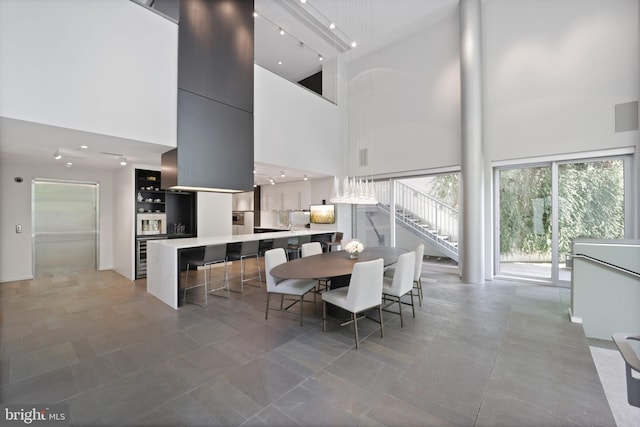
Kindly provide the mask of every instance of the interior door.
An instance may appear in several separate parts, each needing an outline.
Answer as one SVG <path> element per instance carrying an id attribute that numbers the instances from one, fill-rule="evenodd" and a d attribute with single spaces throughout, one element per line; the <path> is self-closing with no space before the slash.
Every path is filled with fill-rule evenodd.
<path id="1" fill-rule="evenodd" d="M 87 183 L 36 180 L 32 181 L 32 203 L 34 267 L 34 276 L 41 276 L 46 274 L 63 273 L 87 269 L 95 269 L 97 265 L 98 219 L 98 185 L 94 183 Z"/>

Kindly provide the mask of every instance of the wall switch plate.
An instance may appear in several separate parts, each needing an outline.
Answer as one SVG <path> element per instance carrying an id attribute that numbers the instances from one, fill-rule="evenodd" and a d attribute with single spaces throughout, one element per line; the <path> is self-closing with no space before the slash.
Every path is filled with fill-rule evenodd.
<path id="1" fill-rule="evenodd" d="M 22 233 L 22 225 L 18 224 L 17 226 L 16 224 L 16 233 Z"/>

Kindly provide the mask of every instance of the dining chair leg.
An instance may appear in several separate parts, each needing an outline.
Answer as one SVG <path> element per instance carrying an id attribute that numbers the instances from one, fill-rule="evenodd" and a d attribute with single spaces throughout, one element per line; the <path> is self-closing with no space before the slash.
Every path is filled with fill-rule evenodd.
<path id="1" fill-rule="evenodd" d="M 399 311 L 400 319 L 401 323 L 401 327 L 403 327 L 403 320 L 402 307 L 401 296 L 398 297 Z"/>
<path id="2" fill-rule="evenodd" d="M 351 313 L 352 318 L 354 327 L 354 332 L 356 345 L 356 349 L 360 348 L 359 347 L 358 340 L 359 342 L 358 334 L 357 321 L 357 317 L 356 313 Z"/>
<path id="3" fill-rule="evenodd" d="M 268 292 L 267 292 L 266 309 L 265 316 L 265 320 L 269 319 L 268 318 L 269 302 L 270 297 L 270 293 Z"/>
<path id="4" fill-rule="evenodd" d="M 326 303 L 327 302 L 323 301 L 323 332 L 326 332 Z"/>
<path id="5" fill-rule="evenodd" d="M 415 318 L 415 314 L 414 297 L 413 292 L 410 292 L 411 301 L 412 313 L 414 318 Z"/>
<path id="6" fill-rule="evenodd" d="M 418 280 L 414 281 L 415 285 L 416 290 L 417 288 L 417 293 L 419 301 L 419 305 L 422 306 L 423 294 L 422 290 L 422 286 L 420 278 Z"/>
<path id="7" fill-rule="evenodd" d="M 283 304 L 284 296 L 282 293 L 281 296 L 280 307 L 281 311 L 283 308 Z"/>
<path id="8" fill-rule="evenodd" d="M 379 308 L 379 316 L 380 322 L 381 338 L 385 337 L 384 336 L 383 324 L 382 309 L 382 305 L 381 305 L 377 308 Z"/>
<path id="9" fill-rule="evenodd" d="M 304 295 L 300 295 L 300 323 L 302 327 L 303 325 L 303 301 Z"/>

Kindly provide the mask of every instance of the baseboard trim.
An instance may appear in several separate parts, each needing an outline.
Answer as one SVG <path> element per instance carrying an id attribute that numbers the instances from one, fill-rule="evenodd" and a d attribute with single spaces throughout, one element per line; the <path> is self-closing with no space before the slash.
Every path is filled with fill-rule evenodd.
<path id="1" fill-rule="evenodd" d="M 8 278 L 0 278 L 0 283 L 4 283 L 17 281 L 30 280 L 34 279 L 34 276 L 32 275 L 26 275 L 24 276 L 19 276 Z"/>
<path id="2" fill-rule="evenodd" d="M 573 309 L 569 308 L 569 313 L 570 321 L 573 323 L 581 324 L 583 323 L 583 319 L 580 317 L 573 316 L 572 310 Z"/>

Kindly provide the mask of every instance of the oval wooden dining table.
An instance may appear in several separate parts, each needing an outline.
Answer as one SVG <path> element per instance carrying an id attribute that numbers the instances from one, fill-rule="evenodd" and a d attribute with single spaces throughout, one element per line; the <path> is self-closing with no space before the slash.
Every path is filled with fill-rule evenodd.
<path id="1" fill-rule="evenodd" d="M 355 263 L 363 261 L 367 261 L 382 258 L 385 267 L 396 263 L 399 256 L 408 251 L 404 249 L 395 247 L 366 247 L 357 259 L 352 259 L 346 251 L 329 252 L 311 256 L 295 259 L 277 266 L 270 270 L 270 274 L 275 277 L 286 279 L 314 279 L 329 278 L 333 279 L 351 275 Z M 332 279 L 332 287 L 336 287 L 337 283 Z"/>

